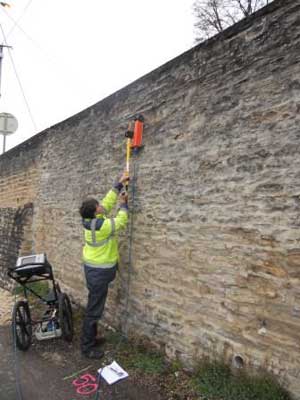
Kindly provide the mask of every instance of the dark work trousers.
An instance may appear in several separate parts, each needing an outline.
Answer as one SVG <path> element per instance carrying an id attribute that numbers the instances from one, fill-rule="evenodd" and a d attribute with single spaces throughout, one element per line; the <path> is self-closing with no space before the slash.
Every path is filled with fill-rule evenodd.
<path id="1" fill-rule="evenodd" d="M 83 322 L 81 341 L 81 351 L 85 353 L 89 352 L 95 344 L 96 334 L 97 336 L 97 322 L 102 316 L 107 296 L 109 283 L 115 279 L 117 269 L 117 265 L 113 267 L 109 268 L 91 267 L 84 265 L 84 269 L 86 280 L 87 288 L 89 292 L 87 305 Z"/>

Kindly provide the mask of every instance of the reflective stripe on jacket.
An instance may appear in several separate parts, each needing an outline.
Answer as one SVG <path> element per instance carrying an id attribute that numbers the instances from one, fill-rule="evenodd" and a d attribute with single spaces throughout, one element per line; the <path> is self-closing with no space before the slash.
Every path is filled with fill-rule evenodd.
<path id="1" fill-rule="evenodd" d="M 83 221 L 85 244 L 83 250 L 83 262 L 87 265 L 105 268 L 113 267 L 118 261 L 119 257 L 117 235 L 118 231 L 125 228 L 128 220 L 128 214 L 127 207 L 121 207 L 118 212 L 115 218 L 108 218 L 104 215 L 100 214 L 91 220 L 87 219 Z M 113 208 L 117 201 L 118 196 L 115 190 L 110 190 L 101 203 L 107 213 Z"/>

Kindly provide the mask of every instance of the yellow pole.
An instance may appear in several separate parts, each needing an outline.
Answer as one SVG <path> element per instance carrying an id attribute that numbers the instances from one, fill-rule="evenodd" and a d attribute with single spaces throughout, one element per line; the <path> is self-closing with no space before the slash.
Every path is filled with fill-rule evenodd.
<path id="1" fill-rule="evenodd" d="M 128 137 L 127 139 L 126 152 L 126 173 L 129 178 L 130 163 L 131 149 L 131 138 Z M 128 181 L 126 181 L 125 188 L 126 192 L 128 192 Z M 129 124 L 128 130 L 130 133 L 131 124 Z"/>

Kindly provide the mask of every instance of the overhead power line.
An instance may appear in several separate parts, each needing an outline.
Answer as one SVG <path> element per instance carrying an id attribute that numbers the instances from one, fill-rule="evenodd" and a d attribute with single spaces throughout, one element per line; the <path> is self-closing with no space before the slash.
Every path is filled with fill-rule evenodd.
<path id="1" fill-rule="evenodd" d="M 19 26 L 20 19 L 21 20 L 32 2 L 32 0 L 29 0 L 26 5 L 22 11 L 20 15 L 17 19 L 18 20 L 14 20 L 7 12 L 5 8 L 2 8 L 3 11 L 6 15 L 8 17 L 12 20 L 14 24 L 6 36 L 8 38 L 10 35 L 14 30 L 17 26 L 19 29 L 23 29 Z"/>
<path id="2" fill-rule="evenodd" d="M 47 51 L 33 38 L 23 29 L 19 22 L 27 9 L 32 2 L 32 0 L 29 0 L 20 17 L 16 20 L 4 9 L 0 7 L 0 8 L 4 13 L 4 15 L 12 21 L 14 25 L 6 36 L 6 39 L 12 32 L 14 28 L 18 28 L 19 30 L 26 38 L 41 54 L 46 61 L 56 68 L 59 67 L 61 73 L 61 64 L 58 63 L 56 59 L 49 55 Z M 67 82 L 66 77 L 62 78 L 60 75 L 56 74 L 54 69 L 52 69 L 51 73 L 55 73 L 56 76 L 61 82 L 59 87 L 65 87 L 67 93 L 69 93 L 73 96 L 77 94 L 74 90 L 73 86 L 72 86 Z"/>
<path id="3" fill-rule="evenodd" d="M 17 70 L 12 56 L 11 49 L 8 47 L 8 52 L 16 78 L 18 82 L 24 101 L 31 120 L 34 128 L 35 132 L 37 131 L 37 126 L 36 124 L 28 102 L 19 76 Z M 1 24 L 0 23 L 0 28 L 2 32 L 4 42 L 6 46 L 8 46 L 5 34 L 3 28 Z"/>
<path id="4" fill-rule="evenodd" d="M 7 39 L 8 37 L 16 27 L 25 35 L 28 40 L 32 42 L 35 46 L 40 47 L 30 35 L 25 32 L 23 28 L 19 25 L 19 23 L 25 12 L 29 6 L 32 1 L 33 0 L 29 0 L 29 2 L 25 8 L 24 8 L 22 13 L 18 19 L 16 21 L 4 8 L 0 8 L 7 18 L 11 20 L 9 21 L 12 21 L 13 25 L 9 32 L 6 36 Z"/>

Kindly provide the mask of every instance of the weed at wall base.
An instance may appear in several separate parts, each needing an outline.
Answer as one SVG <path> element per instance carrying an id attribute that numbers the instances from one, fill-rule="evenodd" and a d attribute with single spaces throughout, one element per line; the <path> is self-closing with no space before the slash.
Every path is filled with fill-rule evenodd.
<path id="1" fill-rule="evenodd" d="M 230 369 L 230 367 L 220 362 L 212 362 L 204 361 L 199 367 L 196 373 L 192 379 L 192 384 L 194 388 L 199 394 L 207 396 L 211 399 L 233 400 L 291 400 L 291 398 L 287 392 L 281 387 L 271 375 L 264 373 L 259 376 L 249 376 L 243 371 L 233 375 Z"/>

